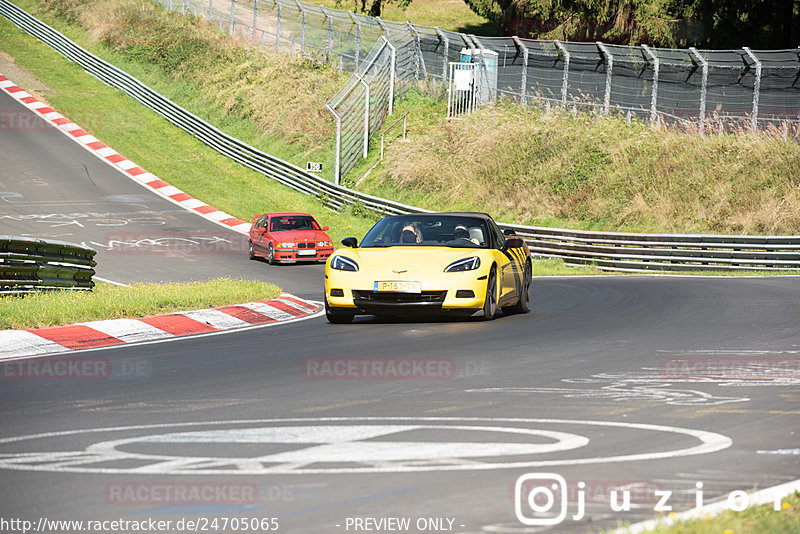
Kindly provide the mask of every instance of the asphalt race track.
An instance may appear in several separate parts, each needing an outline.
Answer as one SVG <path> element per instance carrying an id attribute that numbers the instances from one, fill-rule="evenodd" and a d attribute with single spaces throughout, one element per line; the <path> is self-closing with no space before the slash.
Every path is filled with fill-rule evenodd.
<path id="1" fill-rule="evenodd" d="M 276 518 L 280 531 L 302 534 L 349 532 L 583 532 L 653 517 L 659 492 L 672 491 L 666 503 L 675 512 L 694 506 L 700 490 L 706 504 L 734 490 L 762 488 L 800 478 L 800 380 L 781 371 L 777 360 L 796 366 L 800 349 L 800 285 L 795 278 L 746 279 L 655 277 L 535 278 L 531 313 L 484 322 L 428 320 L 393 323 L 360 317 L 351 325 L 330 325 L 323 317 L 269 328 L 5 363 L 0 381 L 0 518 L 82 520 L 171 521 L 172 532 L 199 520 L 207 532 L 241 531 L 241 518 Z M 234 234 L 153 195 L 56 132 L 0 132 L 0 232 L 106 244 L 112 232 L 140 235 L 202 232 L 233 240 Z M 321 299 L 322 267 L 273 267 L 246 259 L 245 250 L 201 255 L 168 252 L 126 254 L 100 249 L 98 275 L 115 281 L 204 279 L 222 275 L 273 281 L 301 296 Z M 546 473 L 561 476 L 567 488 L 554 490 L 555 502 L 537 515 L 527 497 L 551 487 Z M 611 511 L 608 492 L 615 488 L 632 490 L 630 511 Z M 44 371 L 56 363 L 81 369 L 75 375 L 53 381 Z M 1 95 L 0 108 L 17 106 Z M 102 225 L 111 221 L 127 221 L 121 228 Z M 269 521 L 249 531 L 266 532 Z"/>

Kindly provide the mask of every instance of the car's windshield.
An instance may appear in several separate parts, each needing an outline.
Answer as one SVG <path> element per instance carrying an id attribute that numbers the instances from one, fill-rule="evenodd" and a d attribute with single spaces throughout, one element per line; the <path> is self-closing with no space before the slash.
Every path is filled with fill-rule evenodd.
<path id="1" fill-rule="evenodd" d="M 439 246 L 473 248 L 488 248 L 490 238 L 487 224 L 485 219 L 475 217 L 455 215 L 409 215 L 405 216 L 388 217 L 380 221 L 367 233 L 362 242 L 361 247 L 414 246 Z"/>
<path id="2" fill-rule="evenodd" d="M 270 232 L 281 231 L 304 230 L 320 230 L 318 223 L 310 216 L 282 216 L 280 217 L 272 217 L 270 224 Z"/>

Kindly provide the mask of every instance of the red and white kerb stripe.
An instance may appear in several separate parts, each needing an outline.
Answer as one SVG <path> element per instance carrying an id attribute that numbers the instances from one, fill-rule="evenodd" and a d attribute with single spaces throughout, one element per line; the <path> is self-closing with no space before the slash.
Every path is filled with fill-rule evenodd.
<path id="1" fill-rule="evenodd" d="M 31 95 L 0 74 L 0 88 L 15 99 L 69 137 L 73 139 L 85 148 L 121 171 L 127 176 L 152 190 L 158 194 L 212 221 L 244 234 L 249 234 L 250 224 L 217 209 L 195 198 L 162 180 L 113 150 L 77 125 Z"/>
<path id="2" fill-rule="evenodd" d="M 45 354 L 149 341 L 162 340 L 183 336 L 202 334 L 298 319 L 317 313 L 322 307 L 318 304 L 285 293 L 276 299 L 208 309 L 186 311 L 134 319 L 101 320 L 65 326 L 20 330 L 0 330 L 0 361 Z"/>

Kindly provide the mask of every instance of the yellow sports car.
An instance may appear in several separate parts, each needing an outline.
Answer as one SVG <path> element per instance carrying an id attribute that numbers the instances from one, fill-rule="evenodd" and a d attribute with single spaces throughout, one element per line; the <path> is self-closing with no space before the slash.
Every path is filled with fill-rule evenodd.
<path id="1" fill-rule="evenodd" d="M 493 319 L 499 306 L 506 313 L 526 313 L 529 308 L 532 269 L 529 251 L 523 240 L 507 230 L 505 235 L 488 214 L 467 212 L 420 214 L 384 217 L 369 230 L 360 245 L 353 236 L 342 240 L 345 247 L 334 252 L 325 263 L 325 306 L 328 320 L 333 323 L 348 323 L 357 314 L 388 315 L 421 314 L 444 312 Z"/>

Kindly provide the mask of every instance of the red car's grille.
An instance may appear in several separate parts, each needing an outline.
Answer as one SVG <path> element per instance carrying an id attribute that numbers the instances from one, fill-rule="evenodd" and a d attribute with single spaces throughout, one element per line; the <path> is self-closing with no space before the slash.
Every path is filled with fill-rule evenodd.
<path id="1" fill-rule="evenodd" d="M 315 248 L 315 244 L 314 242 L 304 243 L 306 242 L 301 242 L 299 243 L 298 244 L 298 248 L 301 249 L 307 248 L 311 249 Z"/>

